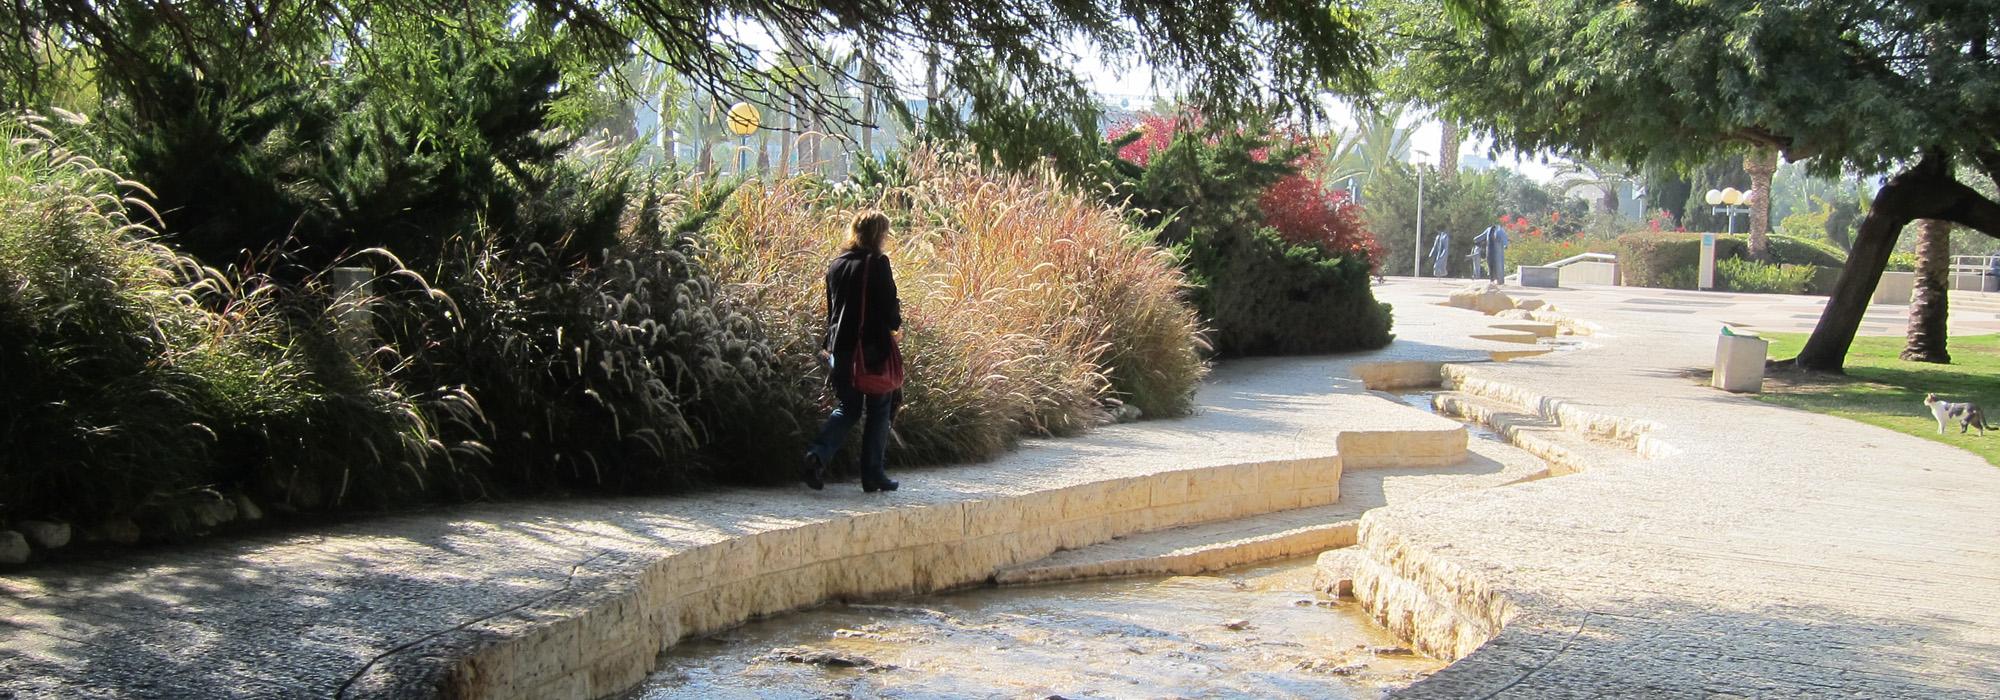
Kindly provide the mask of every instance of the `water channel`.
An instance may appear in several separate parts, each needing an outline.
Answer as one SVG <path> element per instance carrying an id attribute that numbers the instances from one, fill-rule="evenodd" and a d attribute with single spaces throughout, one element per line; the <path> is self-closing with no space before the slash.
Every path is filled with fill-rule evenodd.
<path id="1" fill-rule="evenodd" d="M 1356 606 L 1313 591 L 1311 557 L 1207 575 L 1118 579 L 1023 587 L 984 588 L 873 605 L 833 605 L 747 624 L 712 638 L 684 642 L 661 656 L 661 668 L 631 698 L 654 700 L 689 698 L 1221 698 L 1254 697 L 1367 698 L 1409 683 L 1443 664 L 1414 654 L 1368 619 Z"/>

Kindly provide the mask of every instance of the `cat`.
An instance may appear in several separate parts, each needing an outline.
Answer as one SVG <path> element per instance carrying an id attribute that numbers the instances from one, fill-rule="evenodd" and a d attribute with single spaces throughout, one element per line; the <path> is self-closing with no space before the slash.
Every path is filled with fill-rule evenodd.
<path id="1" fill-rule="evenodd" d="M 1941 400 L 1932 392 L 1926 396 L 1924 402 L 1937 420 L 1939 434 L 1944 434 L 1948 421 L 1955 419 L 1959 421 L 1962 435 L 1969 428 L 1978 428 L 1981 437 L 1987 428 L 1982 411 L 1977 405 L 1969 402 L 1954 403 Z"/>

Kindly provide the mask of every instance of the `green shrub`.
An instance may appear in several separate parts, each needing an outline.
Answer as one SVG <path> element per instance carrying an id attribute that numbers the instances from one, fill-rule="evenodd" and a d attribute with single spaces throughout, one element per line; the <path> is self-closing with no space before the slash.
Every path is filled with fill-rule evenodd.
<path id="1" fill-rule="evenodd" d="M 1157 229 L 1161 243 L 1171 245 L 1184 258 L 1195 304 L 1212 330 L 1212 349 L 1223 355 L 1326 353 L 1378 348 L 1391 342 L 1391 318 L 1385 305 L 1375 302 L 1368 284 L 1371 264 L 1365 255 L 1290 244 L 1263 223 L 1268 220 L 1258 203 L 1271 186 L 1292 172 L 1283 153 L 1256 129 L 1215 132 L 1179 131 L 1165 147 L 1149 154 L 1142 175 L 1129 184 L 1129 201 L 1146 225 Z"/>
<path id="2" fill-rule="evenodd" d="M 1185 246 L 1195 277 L 1197 305 L 1213 320 L 1217 352 L 1234 355 L 1271 355 L 1320 353 L 1379 348 L 1392 342 L 1390 305 L 1376 302 L 1369 288 L 1370 272 L 1368 261 L 1357 256 L 1328 257 L 1316 248 L 1290 245 L 1269 228 L 1257 228 L 1245 236 L 1240 228 L 1200 233 Z"/>
<path id="3" fill-rule="evenodd" d="M 1771 264 L 1736 258 L 1726 258 L 1717 261 L 1717 282 L 1722 288 L 1730 291 L 1750 293 L 1804 294 L 1813 279 L 1816 267 L 1803 265 Z"/>
<path id="4" fill-rule="evenodd" d="M 407 499 L 431 489 L 445 472 L 431 460 L 444 452 L 414 400 L 319 337 L 293 331 L 329 320 L 311 309 L 312 285 L 291 296 L 252 277 L 247 283 L 204 270 L 150 240 L 151 230 L 129 219 L 125 207 L 138 187 L 63 149 L 32 119 L 0 126 L 0 378 L 0 482 L 7 483 L 0 518 L 52 518 L 90 524 L 109 518 L 152 520 L 155 535 L 193 530 L 187 507 L 225 492 L 249 492 L 264 502 L 303 508 L 364 507 Z"/>
<path id="5" fill-rule="evenodd" d="M 1617 238 L 1619 259 L 1624 284 L 1631 286 L 1692 289 L 1697 280 L 1701 233 L 1638 233 Z M 1827 244 L 1771 234 L 1768 238 L 1773 264 L 1840 268 L 1845 262 L 1845 255 Z M 1717 235 L 1717 261 L 1735 258 L 1748 258 L 1747 235 L 1739 234 L 1734 236 Z"/>

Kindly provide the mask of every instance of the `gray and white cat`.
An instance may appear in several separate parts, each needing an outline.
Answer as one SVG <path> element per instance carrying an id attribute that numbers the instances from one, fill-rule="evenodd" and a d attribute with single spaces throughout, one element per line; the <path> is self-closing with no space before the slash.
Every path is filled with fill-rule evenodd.
<path id="1" fill-rule="evenodd" d="M 1969 427 L 1978 428 L 1981 437 L 1987 428 L 1982 411 L 1977 405 L 1969 402 L 1956 403 L 1940 400 L 1933 392 L 1926 396 L 1924 402 L 1937 420 L 1939 434 L 1944 434 L 1947 424 L 1954 419 L 1959 422 L 1962 435 Z"/>

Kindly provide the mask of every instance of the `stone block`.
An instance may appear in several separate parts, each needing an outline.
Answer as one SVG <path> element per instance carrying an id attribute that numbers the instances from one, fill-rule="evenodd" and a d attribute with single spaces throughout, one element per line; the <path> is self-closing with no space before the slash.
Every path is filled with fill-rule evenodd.
<path id="1" fill-rule="evenodd" d="M 26 537 L 21 533 L 11 530 L 0 530 L 0 564 L 18 564 L 25 563 L 30 555 L 30 548 Z"/>
<path id="2" fill-rule="evenodd" d="M 1109 482 L 1106 495 L 1106 507 L 1109 512 L 1125 512 L 1145 509 L 1149 506 L 1151 491 L 1150 479 L 1146 477 L 1132 477 Z"/>
<path id="3" fill-rule="evenodd" d="M 1615 262 L 1577 262 L 1560 268 L 1558 284 L 1563 287 L 1571 287 L 1582 285 L 1614 286 L 1621 283 L 1619 268 Z"/>
<path id="4" fill-rule="evenodd" d="M 786 528 L 759 533 L 749 537 L 755 544 L 757 564 L 754 570 L 755 574 L 761 574 L 794 568 L 803 563 L 803 550 L 804 528 Z"/>
<path id="5" fill-rule="evenodd" d="M 904 533 L 904 546 L 957 542 L 965 538 L 965 518 L 961 503 L 950 503 L 923 507 L 899 509 L 895 512 L 902 518 Z"/>
<path id="6" fill-rule="evenodd" d="M 1098 517 L 1107 512 L 1107 490 L 1103 481 L 1073 486 L 1062 490 L 1063 496 L 1061 514 L 1061 520 L 1066 521 Z"/>
<path id="7" fill-rule="evenodd" d="M 1518 265 L 1519 283 L 1522 287 L 1541 288 L 1556 288 L 1560 285 L 1561 269 L 1553 266 L 1533 265 Z"/>
<path id="8" fill-rule="evenodd" d="M 853 538 L 849 550 L 850 554 L 857 554 L 890 551 L 903 548 L 910 542 L 906 518 L 897 511 L 886 511 L 855 516 L 851 519 Z"/>
<path id="9" fill-rule="evenodd" d="M 1023 523 L 1023 502 L 1016 498 L 997 498 L 971 502 L 964 504 L 965 523 L 964 530 L 967 537 L 976 538 L 1010 534 L 1021 528 Z"/>
<path id="10" fill-rule="evenodd" d="M 1768 349 L 1768 340 L 1752 336 L 1718 336 L 1717 346 L 1711 385 L 1732 392 L 1757 392 L 1761 389 Z"/>
<path id="11" fill-rule="evenodd" d="M 1258 464 L 1255 470 L 1258 490 L 1265 492 L 1291 492 L 1298 488 L 1299 464 L 1293 460 L 1281 460 Z"/>
<path id="12" fill-rule="evenodd" d="M 1063 510 L 1066 497 L 1063 489 L 1036 492 L 1020 496 L 1015 499 L 1021 503 L 1021 515 L 1022 527 L 1039 527 L 1060 522 L 1063 518 Z"/>
<path id="13" fill-rule="evenodd" d="M 810 524 L 800 527 L 800 565 L 842 559 L 853 553 L 853 517 L 836 517 L 824 522 Z"/>
<path id="14" fill-rule="evenodd" d="M 1199 502 L 1232 493 L 1233 484 L 1228 474 L 1221 468 L 1204 468 L 1206 469 L 1190 470 L 1188 496 L 1189 502 Z"/>
<path id="15" fill-rule="evenodd" d="M 1176 471 L 1153 475 L 1147 479 L 1149 485 L 1149 505 L 1156 508 L 1186 503 L 1189 499 L 1191 475 L 1184 471 Z"/>
<path id="16" fill-rule="evenodd" d="M 1340 481 L 1343 469 L 1341 460 L 1336 454 L 1327 456 L 1310 458 L 1300 461 L 1297 467 L 1298 486 L 1309 489 L 1315 487 L 1332 486 L 1337 487 Z"/>
<path id="17" fill-rule="evenodd" d="M 71 539 L 72 530 L 70 524 L 35 520 L 24 520 L 16 523 L 16 528 L 34 547 L 42 549 L 56 549 L 67 545 Z"/>
<path id="18" fill-rule="evenodd" d="M 1110 536 L 1115 537 L 1120 537 L 1131 534 L 1149 532 L 1157 529 L 1154 524 L 1155 518 L 1153 509 L 1147 508 L 1116 512 L 1107 516 L 1110 527 Z"/>
<path id="19" fill-rule="evenodd" d="M 1476 311 L 1487 314 L 1492 314 L 1515 307 L 1513 300 L 1499 290 L 1498 286 L 1489 282 L 1481 282 L 1465 286 L 1452 292 L 1448 298 L 1447 305 Z"/>
<path id="20" fill-rule="evenodd" d="M 1910 303 L 1914 287 L 1915 272 L 1884 271 L 1871 297 L 1871 304 L 1906 305 Z"/>
<path id="21" fill-rule="evenodd" d="M 1301 490 L 1301 507 L 1307 507 L 1337 503 L 1340 497 L 1339 488 L 1337 484 L 1328 486 L 1311 487 Z"/>

